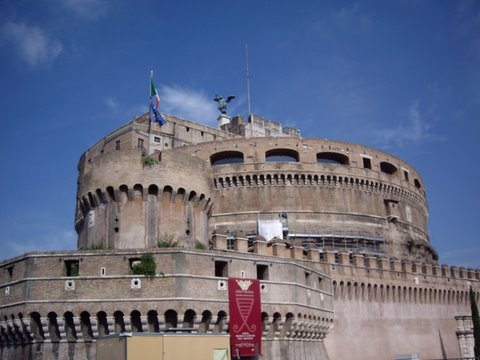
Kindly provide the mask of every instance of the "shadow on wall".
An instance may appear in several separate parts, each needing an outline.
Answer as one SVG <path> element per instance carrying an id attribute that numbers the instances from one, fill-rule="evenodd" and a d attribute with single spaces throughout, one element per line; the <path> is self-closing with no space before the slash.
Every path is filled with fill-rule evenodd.
<path id="1" fill-rule="evenodd" d="M 447 357 L 445 349 L 443 340 L 440 329 L 438 329 L 438 331 L 439 337 L 441 350 L 442 354 L 442 359 L 447 359 Z"/>

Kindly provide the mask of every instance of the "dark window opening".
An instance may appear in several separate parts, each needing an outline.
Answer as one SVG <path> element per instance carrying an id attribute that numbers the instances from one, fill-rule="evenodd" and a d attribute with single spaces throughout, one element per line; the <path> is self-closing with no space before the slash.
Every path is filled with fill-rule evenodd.
<path id="1" fill-rule="evenodd" d="M 189 132 L 190 130 L 190 128 L 188 127 L 186 127 L 186 132 Z"/>
<path id="2" fill-rule="evenodd" d="M 119 140 L 115 142 L 115 150 L 120 150 L 120 143 L 121 145 L 120 140 Z"/>
<path id="3" fill-rule="evenodd" d="M 228 263 L 224 261 L 215 261 L 215 276 L 218 277 L 228 277 Z"/>
<path id="4" fill-rule="evenodd" d="M 299 157 L 298 152 L 288 149 L 274 149 L 266 152 L 265 156 L 266 158 L 266 162 L 299 162 Z"/>
<path id="5" fill-rule="evenodd" d="M 393 175 L 397 172 L 397 168 L 392 164 L 387 162 L 381 162 L 380 165 L 380 171 L 387 174 L 392 175 Z"/>
<path id="6" fill-rule="evenodd" d="M 363 158 L 363 167 L 367 169 L 372 169 L 371 160 L 372 159 L 368 158 L 363 157 L 362 160 Z"/>
<path id="7" fill-rule="evenodd" d="M 153 139 L 155 143 L 160 143 L 161 142 L 161 138 L 157 136 L 154 136 L 154 139 Z"/>
<path id="8" fill-rule="evenodd" d="M 419 180 L 417 179 L 415 179 L 414 182 L 415 185 L 419 190 L 422 186 Z"/>
<path id="9" fill-rule="evenodd" d="M 324 152 L 322 153 L 318 153 L 317 156 L 317 163 L 331 164 L 342 165 L 349 165 L 349 157 L 343 154 L 330 152 Z"/>
<path id="10" fill-rule="evenodd" d="M 203 138 L 204 135 L 204 131 L 200 131 L 202 132 L 200 133 Z"/>
<path id="11" fill-rule="evenodd" d="M 408 183 L 409 179 L 409 172 L 405 170 L 404 171 L 404 178 Z"/>
<path id="12" fill-rule="evenodd" d="M 224 151 L 226 152 L 221 152 L 211 155 L 210 160 L 212 165 L 214 166 L 228 164 L 243 163 L 244 161 L 244 156 L 242 152 L 234 151 Z"/>
<path id="13" fill-rule="evenodd" d="M 268 280 L 269 278 L 268 265 L 265 265 L 257 264 L 257 279 L 262 280 Z"/>
<path id="14" fill-rule="evenodd" d="M 138 148 L 143 148 L 144 146 L 144 140 L 140 138 L 138 140 L 138 145 L 137 143 Z"/>
<path id="15" fill-rule="evenodd" d="M 9 266 L 7 269 L 9 277 L 9 280 L 12 280 L 13 278 L 13 274 L 14 266 Z"/>
<path id="16" fill-rule="evenodd" d="M 74 277 L 79 276 L 79 260 L 65 260 L 65 262 L 66 276 L 70 277 Z"/>
<path id="17" fill-rule="evenodd" d="M 311 286 L 311 274 L 309 272 L 305 272 L 305 283 L 307 286 Z"/>
<path id="18" fill-rule="evenodd" d="M 129 264 L 130 270 L 132 270 L 134 266 L 139 265 L 141 261 L 140 258 L 130 258 L 129 260 Z"/>

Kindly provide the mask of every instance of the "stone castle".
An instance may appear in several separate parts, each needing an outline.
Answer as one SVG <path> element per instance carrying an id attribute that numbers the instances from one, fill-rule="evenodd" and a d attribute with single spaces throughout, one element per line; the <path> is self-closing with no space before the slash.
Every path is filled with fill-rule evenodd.
<path id="1" fill-rule="evenodd" d="M 0 262 L 0 359 L 95 359 L 95 338 L 105 335 L 126 332 L 160 332 L 173 329 L 202 333 L 226 333 L 229 329 L 227 277 L 258 278 L 261 284 L 264 359 L 370 359 L 441 359 L 473 356 L 469 287 L 479 290 L 480 270 L 438 264 L 438 255 L 428 239 L 428 209 L 423 179 L 411 165 L 385 152 L 347 142 L 302 138 L 299 131 L 251 114 L 249 118 L 220 116 L 218 130 L 166 114 L 167 125 L 148 124 L 148 113 L 109 133 L 80 157 L 75 225 L 78 236 L 78 250 L 29 253 Z M 132 268 L 146 253 L 153 254 L 156 264 L 156 276 L 132 275 Z"/>

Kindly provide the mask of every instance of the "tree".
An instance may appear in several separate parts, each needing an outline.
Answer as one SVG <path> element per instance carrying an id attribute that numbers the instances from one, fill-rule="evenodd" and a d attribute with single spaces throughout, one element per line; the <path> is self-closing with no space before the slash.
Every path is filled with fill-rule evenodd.
<path id="1" fill-rule="evenodd" d="M 480 356 L 480 318 L 478 309 L 476 301 L 476 296 L 474 291 L 473 290 L 472 286 L 470 286 L 470 298 L 472 318 L 473 323 L 474 341 L 474 354 L 476 358 Z"/>

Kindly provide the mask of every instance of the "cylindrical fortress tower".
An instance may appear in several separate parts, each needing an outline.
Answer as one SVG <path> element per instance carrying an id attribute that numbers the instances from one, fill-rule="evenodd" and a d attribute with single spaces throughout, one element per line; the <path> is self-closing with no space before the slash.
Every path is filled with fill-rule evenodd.
<path id="1" fill-rule="evenodd" d="M 145 148 L 147 140 L 144 119 L 140 119 L 117 131 L 85 153 L 80 162 L 76 224 L 79 248 L 142 248 L 155 247 L 158 239 L 169 233 L 189 249 L 198 242 L 208 245 L 214 233 L 249 239 L 251 245 L 258 236 L 268 241 L 283 241 L 289 246 L 337 251 L 344 250 L 432 263 L 437 261 L 436 251 L 430 246 L 427 229 L 428 211 L 422 179 L 414 168 L 399 158 L 368 147 L 344 142 L 293 137 L 234 137 L 225 132 L 207 128 L 195 129 L 192 124 L 176 118 L 154 135 L 164 147 L 155 150 L 146 163 Z"/>

